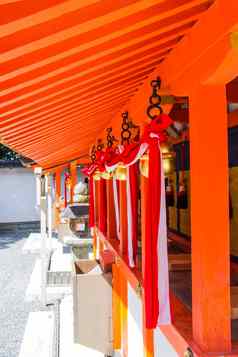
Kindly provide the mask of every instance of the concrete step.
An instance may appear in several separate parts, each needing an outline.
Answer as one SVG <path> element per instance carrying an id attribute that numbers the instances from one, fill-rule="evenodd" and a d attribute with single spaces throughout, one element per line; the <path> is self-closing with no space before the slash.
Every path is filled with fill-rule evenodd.
<path id="1" fill-rule="evenodd" d="M 71 272 L 72 270 L 72 254 L 68 253 L 63 254 L 63 246 L 59 247 L 52 253 L 50 265 L 50 270 L 54 272 Z"/>
<path id="2" fill-rule="evenodd" d="M 53 357 L 54 335 L 54 313 L 51 311 L 40 311 L 38 312 L 30 312 L 28 320 L 26 326 L 23 340 L 21 346 L 19 357 Z"/>
<path id="3" fill-rule="evenodd" d="M 41 233 L 31 232 L 25 242 L 22 248 L 22 253 L 25 254 L 31 253 L 32 254 L 39 254 L 41 250 L 42 240 Z M 47 247 L 49 251 L 52 251 L 57 249 L 61 243 L 59 243 L 58 239 L 54 238 L 52 238 L 52 240 L 47 239 Z"/>
<path id="4" fill-rule="evenodd" d="M 41 267 L 42 269 L 41 263 L 41 259 L 37 257 L 35 265 L 30 278 L 30 282 L 29 283 L 26 291 L 25 300 L 28 302 L 36 301 L 40 301 L 41 297 Z M 49 285 L 46 290 L 47 296 L 47 304 L 49 304 L 66 296 L 72 293 L 72 289 L 71 285 Z"/>

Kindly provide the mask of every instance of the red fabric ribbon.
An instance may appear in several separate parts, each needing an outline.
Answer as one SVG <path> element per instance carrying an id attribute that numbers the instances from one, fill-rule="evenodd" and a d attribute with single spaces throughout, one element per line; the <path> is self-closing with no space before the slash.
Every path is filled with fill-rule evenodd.
<path id="1" fill-rule="evenodd" d="M 89 227 L 92 228 L 94 227 L 95 223 L 95 213 L 94 196 L 94 181 L 93 176 L 90 176 L 89 179 Z"/>
<path id="2" fill-rule="evenodd" d="M 158 239 L 158 234 L 160 214 L 161 190 L 161 160 L 160 151 L 157 138 L 150 139 L 149 148 L 149 167 L 148 192 L 146 210 L 146 226 L 145 249 L 145 261 L 144 284 L 145 313 L 146 325 L 148 329 L 156 328 L 158 319 L 159 311 L 158 288 L 158 253 L 157 249 Z"/>
<path id="3" fill-rule="evenodd" d="M 89 165 L 83 168 L 82 168 L 81 172 L 85 175 L 89 177 L 89 176 L 93 175 L 97 168 L 97 164 L 95 163 L 93 163 Z"/>
<path id="4" fill-rule="evenodd" d="M 117 235 L 117 239 L 120 240 L 120 206 L 119 208 L 120 200 L 119 182 L 119 181 L 117 178 L 114 182 L 113 180 L 113 186 L 114 202 L 116 218 L 116 225 Z M 114 178 L 113 179 L 114 181 Z"/>
<path id="5" fill-rule="evenodd" d="M 139 142 L 140 143 L 135 143 L 129 144 L 125 146 L 123 151 L 121 154 L 120 158 L 124 165 L 128 165 L 129 164 L 135 160 L 137 155 L 140 148 L 141 143 Z"/>
<path id="6" fill-rule="evenodd" d="M 149 167 L 148 190 L 146 213 L 146 226 L 145 249 L 145 261 L 144 284 L 144 296 L 145 320 L 146 328 L 151 329 L 156 328 L 158 323 L 159 311 L 158 284 L 158 234 L 160 221 L 161 199 L 161 166 L 162 164 L 159 143 L 166 141 L 167 137 L 166 129 L 173 123 L 169 116 L 162 114 L 155 119 L 146 127 L 143 140 L 149 143 Z"/>
<path id="7" fill-rule="evenodd" d="M 99 220 L 98 227 L 101 232 L 106 236 L 107 232 L 107 210 L 106 191 L 106 180 L 102 178 L 100 179 L 99 188 Z"/>

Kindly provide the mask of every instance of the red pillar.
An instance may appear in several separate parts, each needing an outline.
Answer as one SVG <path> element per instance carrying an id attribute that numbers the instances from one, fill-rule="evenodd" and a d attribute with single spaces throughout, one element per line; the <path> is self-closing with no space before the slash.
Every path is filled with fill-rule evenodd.
<path id="1" fill-rule="evenodd" d="M 60 222 L 60 206 L 61 188 L 61 169 L 57 169 L 55 173 L 55 228 L 57 228 Z"/>
<path id="2" fill-rule="evenodd" d="M 77 183 L 77 163 L 78 162 L 74 161 L 70 163 L 70 173 L 71 179 L 70 196 L 70 202 L 73 203 L 74 188 Z"/>
<path id="3" fill-rule="evenodd" d="M 121 339 L 122 357 L 127 357 L 128 355 L 128 282 L 119 264 L 120 276 L 120 298 L 121 306 L 120 304 L 121 312 Z"/>
<path id="4" fill-rule="evenodd" d="M 120 227 L 120 252 L 127 260 L 128 244 L 128 236 L 127 231 L 128 227 L 127 220 L 127 202 L 126 179 L 127 169 L 124 167 L 118 167 L 117 170 L 116 175 L 119 182 L 119 205 Z M 128 353 L 128 282 L 121 267 L 119 262 L 120 282 L 120 305 L 121 327 L 121 342 L 122 356 L 127 357 Z"/>
<path id="5" fill-rule="evenodd" d="M 117 350 L 121 349 L 121 315 L 120 317 L 121 309 L 120 307 L 121 303 L 121 299 L 120 278 L 120 271 L 119 267 L 117 263 L 116 263 L 112 265 L 113 284 L 112 299 L 112 306 L 113 312 L 112 316 L 113 320 L 113 350 Z"/>
<path id="6" fill-rule="evenodd" d="M 94 237 L 93 246 L 94 256 L 97 257 L 97 231 L 96 226 L 98 229 L 99 217 L 99 200 L 100 182 L 100 178 L 99 180 L 95 174 L 94 179 L 94 202 L 95 208 L 94 206 L 95 214 L 95 225 L 94 234 L 93 239 Z"/>
<path id="7" fill-rule="evenodd" d="M 110 178 L 106 180 L 107 192 L 107 236 L 109 239 L 113 239 L 116 238 L 116 223 L 115 210 L 114 201 L 113 186 L 113 182 L 112 178 Z"/>
<path id="8" fill-rule="evenodd" d="M 94 193 L 95 197 L 95 224 L 98 228 L 99 218 L 99 199 L 100 183 L 100 179 L 98 179 L 94 177 L 94 183 L 95 187 L 94 185 L 95 191 Z"/>
<path id="9" fill-rule="evenodd" d="M 201 86 L 193 90 L 189 99 L 190 111 L 190 145 L 191 175 L 191 219 L 192 241 L 192 285 L 193 296 L 192 300 L 193 312 L 193 332 L 194 340 L 204 352 L 229 352 L 231 348 L 230 294 L 230 262 L 228 196 L 228 166 L 227 123 L 227 105 L 225 87 L 221 86 Z"/>

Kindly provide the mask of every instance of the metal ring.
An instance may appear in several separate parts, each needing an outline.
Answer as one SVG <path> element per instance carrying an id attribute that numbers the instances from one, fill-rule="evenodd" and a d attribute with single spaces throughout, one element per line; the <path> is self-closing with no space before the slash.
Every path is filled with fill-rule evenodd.
<path id="1" fill-rule="evenodd" d="M 157 88 L 156 87 L 160 88 L 161 84 L 161 82 L 160 78 L 158 78 L 156 79 L 151 81 L 151 85 L 153 88 Z"/>
<path id="2" fill-rule="evenodd" d="M 152 95 L 151 97 L 150 95 L 149 101 L 151 105 L 160 105 L 161 103 L 161 96 L 159 95 Z M 153 100 L 157 99 L 156 100 L 156 101 Z"/>
<path id="3" fill-rule="evenodd" d="M 131 136 L 131 135 L 130 131 L 125 131 L 121 133 L 122 144 L 125 142 L 129 143 Z"/>
<path id="4" fill-rule="evenodd" d="M 192 351 L 190 347 L 188 347 L 185 352 L 184 355 L 184 357 L 194 357 L 193 351 Z"/>
<path id="5" fill-rule="evenodd" d="M 123 112 L 122 114 L 122 118 L 125 119 L 129 118 L 128 117 L 128 112 Z"/>
<path id="6" fill-rule="evenodd" d="M 161 115 L 163 111 L 161 107 L 160 106 L 150 105 L 147 109 L 147 114 L 149 117 L 149 118 L 153 120 L 154 119 L 159 115 Z M 152 115 L 151 112 L 153 109 L 157 109 L 159 110 L 159 114 Z"/>
<path id="7" fill-rule="evenodd" d="M 129 127 L 129 123 L 123 123 L 122 125 L 122 129 L 123 131 L 127 131 L 128 130 L 130 126 Z"/>
<path id="8" fill-rule="evenodd" d="M 131 132 L 129 131 L 122 131 L 122 138 L 125 139 L 129 139 L 131 136 Z"/>

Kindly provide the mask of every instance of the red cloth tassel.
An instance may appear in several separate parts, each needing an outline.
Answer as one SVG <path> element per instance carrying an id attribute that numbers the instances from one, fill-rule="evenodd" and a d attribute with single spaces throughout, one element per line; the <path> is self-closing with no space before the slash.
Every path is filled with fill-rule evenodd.
<path id="1" fill-rule="evenodd" d="M 120 240 L 120 192 L 119 181 L 117 178 L 116 182 L 117 186 L 117 190 L 118 206 L 119 222 L 118 232 L 119 234 L 117 238 Z"/>
<path id="2" fill-rule="evenodd" d="M 148 190 L 146 218 L 145 256 L 144 288 L 145 310 L 145 316 L 146 328 L 151 329 L 156 328 L 158 319 L 159 312 L 158 289 L 158 253 L 157 249 L 158 239 L 158 234 L 160 214 L 161 190 L 161 162 L 160 151 L 157 139 L 151 139 L 149 147 L 149 167 Z"/>
<path id="3" fill-rule="evenodd" d="M 132 221 L 132 238 L 133 254 L 133 258 L 135 265 L 136 263 L 137 258 L 138 240 L 137 241 L 138 234 L 138 168 L 137 164 L 134 164 L 129 167 L 129 179 L 130 185 L 131 201 Z"/>
<path id="4" fill-rule="evenodd" d="M 94 196 L 94 181 L 93 176 L 90 176 L 89 181 L 89 227 L 92 228 L 95 226 L 95 213 Z"/>
<path id="5" fill-rule="evenodd" d="M 99 189 L 99 222 L 98 227 L 101 232 L 106 236 L 107 232 L 107 210 L 106 191 L 106 183 L 105 179 L 101 178 L 100 180 Z"/>

